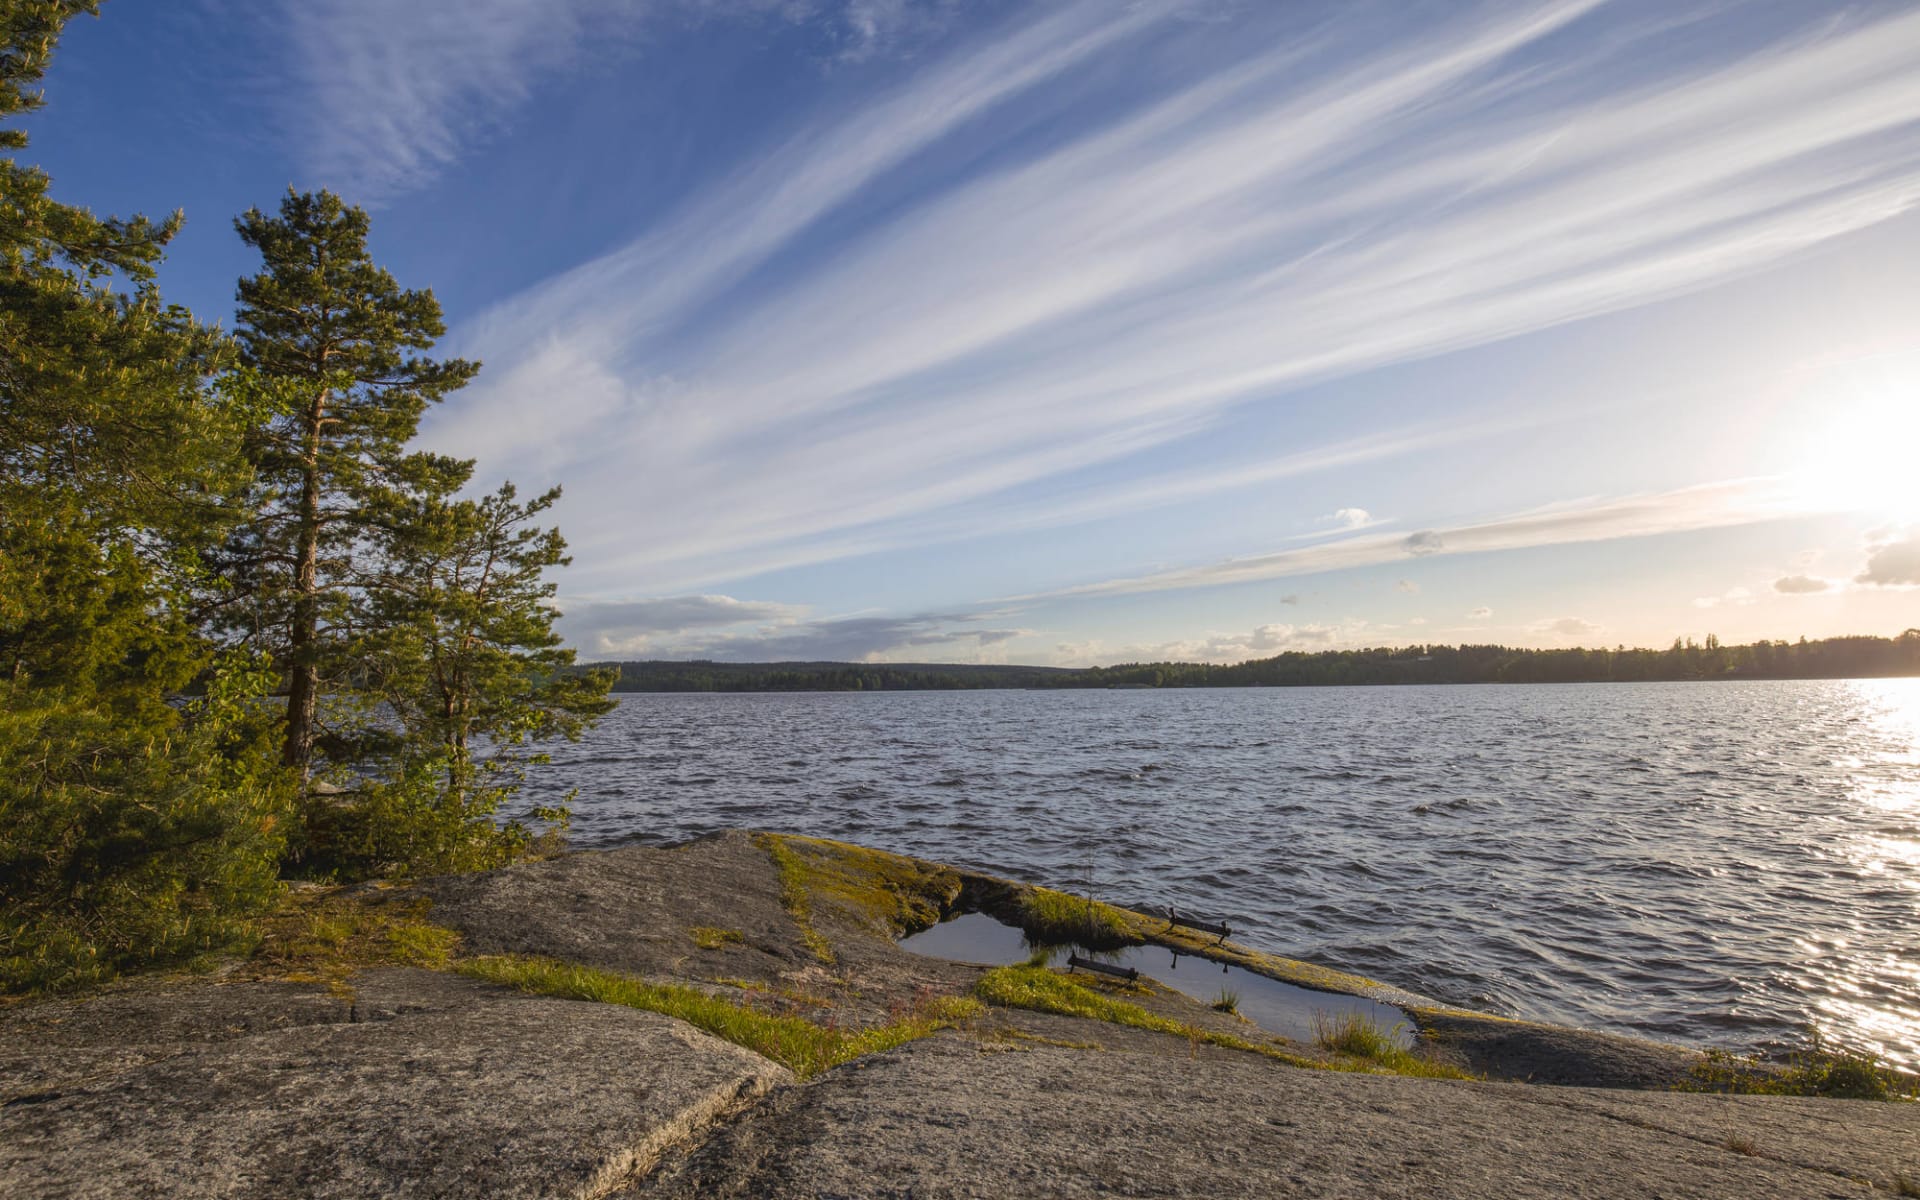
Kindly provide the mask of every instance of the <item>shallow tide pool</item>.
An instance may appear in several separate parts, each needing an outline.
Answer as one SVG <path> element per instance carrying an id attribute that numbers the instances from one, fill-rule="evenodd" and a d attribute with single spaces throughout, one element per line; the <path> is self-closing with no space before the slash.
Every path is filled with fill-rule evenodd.
<path id="1" fill-rule="evenodd" d="M 1367 998 L 1305 988 L 1275 980 L 1238 967 L 1152 945 L 1098 952 L 1075 946 L 1045 947 L 1056 966 L 1073 954 L 1119 967 L 1137 969 L 1142 975 L 1209 1005 L 1233 995 L 1237 1013 L 1269 1032 L 1306 1044 L 1315 1041 L 1315 1023 L 1357 1014 L 1391 1035 L 1400 1046 L 1411 1047 L 1414 1035 L 1410 1020 L 1402 1010 Z M 1025 962 L 1036 949 L 1021 930 L 981 913 L 968 912 L 901 940 L 902 948 L 925 956 L 995 966 Z"/>

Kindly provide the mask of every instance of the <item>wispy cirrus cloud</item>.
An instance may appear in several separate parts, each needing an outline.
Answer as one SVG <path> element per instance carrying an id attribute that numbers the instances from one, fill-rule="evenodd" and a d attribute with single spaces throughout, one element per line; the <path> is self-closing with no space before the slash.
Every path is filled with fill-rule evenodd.
<path id="1" fill-rule="evenodd" d="M 896 0 L 404 0 L 273 0 L 267 16 L 277 27 L 276 43 L 291 48 L 284 96 L 286 132 L 294 152 L 317 179 L 364 202 L 377 203 L 429 184 L 485 141 L 541 88 L 551 85 L 573 67 L 643 51 L 650 36 L 674 26 L 703 21 L 806 23 L 820 27 L 824 50 L 841 61 L 864 61 L 903 46 L 916 47 L 945 30 L 955 12 L 952 0 L 906 3 Z"/>
<path id="2" fill-rule="evenodd" d="M 619 601 L 576 599 L 564 601 L 560 629 L 590 659 L 710 659 L 730 661 L 862 661 L 929 655 L 950 659 L 963 655 L 979 660 L 1028 631 L 990 625 L 1000 614 L 988 612 L 815 617 L 803 606 L 739 599 L 724 595 L 686 595 Z"/>
<path id="3" fill-rule="evenodd" d="M 1354 18 L 1158 73 L 1158 94 L 1089 119 L 1059 82 L 1126 64 L 1177 5 L 1071 5 L 953 52 L 889 96 L 804 130 L 629 245 L 503 304 L 459 332 L 460 344 L 491 363 L 483 382 L 434 419 L 433 438 L 504 473 L 567 479 L 566 524 L 587 570 L 609 583 L 638 574 L 661 587 L 696 586 L 917 539 L 998 530 L 1007 507 L 1059 522 L 1111 511 L 1058 486 L 1099 468 L 1145 480 L 1142 494 L 1172 504 L 1256 478 L 1227 469 L 1154 482 L 1148 456 L 1303 384 L 1624 308 L 1725 280 L 1912 208 L 1920 194 L 1920 13 L 1806 26 L 1772 45 L 1731 51 L 1713 43 L 1662 71 L 1621 69 L 1659 30 L 1589 39 L 1570 34 L 1605 6 L 1574 1 L 1479 9 L 1381 35 L 1381 23 Z M 911 165 L 939 160 L 960 128 L 992 128 L 1016 99 L 1023 128 L 1050 116 L 1067 130 L 1048 144 L 948 174 L 851 235 L 820 243 L 820 226 Z M 1404 550 L 1458 551 L 1459 529 L 1300 551 L 1325 564 Z"/>
<path id="4" fill-rule="evenodd" d="M 1412 535 L 1368 534 L 1335 539 L 1314 545 L 1082 584 L 1051 592 L 1008 598 L 1020 602 L 1075 596 L 1124 595 L 1229 585 L 1400 562 L 1416 557 L 1491 552 L 1649 536 L 1756 523 L 1799 514 L 1782 506 L 1770 481 L 1734 480 L 1666 492 L 1566 503 Z M 1409 581 L 1400 580 L 1400 590 L 1418 590 Z"/>

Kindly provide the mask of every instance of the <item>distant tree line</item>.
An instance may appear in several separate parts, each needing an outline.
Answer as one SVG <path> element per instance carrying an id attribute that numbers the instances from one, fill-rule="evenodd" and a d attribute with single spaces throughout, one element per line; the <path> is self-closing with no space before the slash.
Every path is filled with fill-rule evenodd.
<path id="1" fill-rule="evenodd" d="M 1666 648 L 1529 649 L 1491 645 L 1437 645 L 1289 653 L 1232 665 L 1175 662 L 1135 663 L 1083 669 L 988 665 L 808 663 L 620 662 L 616 692 L 896 691 L 1011 688 L 1054 689 L 1125 687 L 1270 687 L 1502 683 L 1546 683 L 1849 678 L 1920 676 L 1920 629 L 1909 629 L 1896 638 L 1864 636 L 1727 645 L 1710 635 L 1703 644 L 1685 638 Z"/>

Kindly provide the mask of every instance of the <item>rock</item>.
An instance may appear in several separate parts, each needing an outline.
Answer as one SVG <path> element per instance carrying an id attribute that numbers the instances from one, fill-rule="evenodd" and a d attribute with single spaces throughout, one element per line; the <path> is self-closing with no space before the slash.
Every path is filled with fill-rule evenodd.
<path id="1" fill-rule="evenodd" d="M 385 969 L 357 979 L 357 1007 L 376 1019 L 350 1020 L 345 1005 L 336 1005 L 331 1020 L 314 1020 L 320 997 L 291 995 L 286 984 L 208 984 L 167 991 L 169 998 L 240 1023 L 205 1038 L 196 1019 L 128 1027 L 79 1005 L 88 1050 L 120 1049 L 119 1060 L 96 1057 L 78 1072 L 67 1065 L 73 1045 L 45 1045 L 32 1092 L 13 1092 L 0 1110 L 0 1195 L 41 1199 L 149 1197 L 560 1197 L 603 1193 L 664 1150 L 790 1075 L 757 1056 L 665 1017 L 612 1006 L 539 999 L 429 972 Z M 33 1060 L 35 1048 L 22 1042 L 45 1017 L 0 1022 L 9 1060 Z"/>
<path id="2" fill-rule="evenodd" d="M 1508 1197 L 1863 1197 L 1920 1161 L 1920 1129 L 1911 1106 L 1759 1097 L 1659 1095 L 1383 1077 L 1274 1067 L 1247 1056 L 1201 1055 L 1191 1060 L 1041 1047 L 993 1054 L 957 1037 L 940 1037 L 866 1059 L 774 1095 L 698 1150 L 617 1194 L 628 1200 L 705 1197 L 942 1197 L 1077 1196 L 1418 1197 L 1422 1200 L 1497 1200 Z"/>

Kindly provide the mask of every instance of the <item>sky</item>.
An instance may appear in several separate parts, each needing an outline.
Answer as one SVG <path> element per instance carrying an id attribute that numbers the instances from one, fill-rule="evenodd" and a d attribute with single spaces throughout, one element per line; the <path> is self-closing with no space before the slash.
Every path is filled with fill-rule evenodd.
<path id="1" fill-rule="evenodd" d="M 166 297 L 231 327 L 234 279 L 257 270 L 231 219 L 296 189 L 330 188 L 372 213 L 372 253 L 408 287 L 433 287 L 450 326 L 437 352 L 482 360 L 480 378 L 427 415 L 418 444 L 476 459 L 478 485 L 565 486 L 554 513 L 575 558 L 557 578 L 563 630 L 585 658 L 1093 663 L 1171 659 L 1230 662 L 1292 650 L 1466 642 L 1548 647 L 1900 633 L 1920 619 L 1920 10 L 1902 2 L 1060 0 L 112 0 L 64 37 L 25 156 L 51 172 L 56 197 L 113 213 L 187 214 L 160 279 Z"/>

